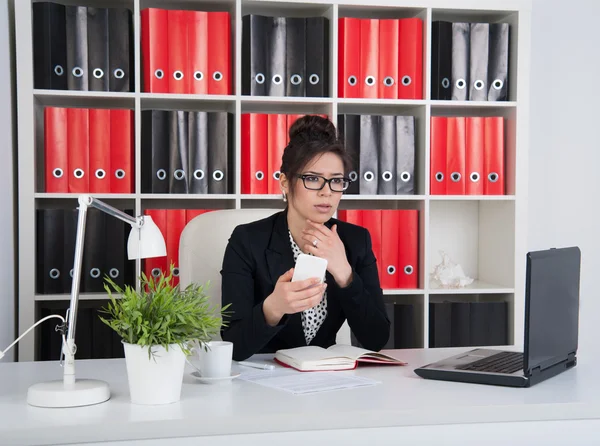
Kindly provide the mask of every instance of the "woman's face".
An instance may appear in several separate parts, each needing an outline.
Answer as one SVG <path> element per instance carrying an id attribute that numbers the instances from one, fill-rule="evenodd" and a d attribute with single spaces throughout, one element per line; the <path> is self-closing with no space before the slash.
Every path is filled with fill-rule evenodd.
<path id="1" fill-rule="evenodd" d="M 281 186 L 287 196 L 290 210 L 302 218 L 311 220 L 318 223 L 323 223 L 329 220 L 338 208 L 342 193 L 332 191 L 328 183 L 320 190 L 310 190 L 305 187 L 302 179 L 298 178 L 295 184 L 293 194 L 288 193 L 289 182 L 282 174 L 281 181 Z M 297 172 L 301 175 L 308 175 L 305 181 L 307 186 L 317 188 L 323 183 L 323 179 L 318 177 L 323 177 L 327 179 L 336 178 L 340 179 L 344 177 L 343 163 L 339 156 L 332 153 L 326 153 L 317 156 L 307 164 L 302 172 Z"/>

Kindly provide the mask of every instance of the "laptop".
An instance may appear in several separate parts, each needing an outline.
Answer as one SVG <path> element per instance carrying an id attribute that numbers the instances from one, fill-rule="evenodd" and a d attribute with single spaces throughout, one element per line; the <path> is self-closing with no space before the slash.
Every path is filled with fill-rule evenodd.
<path id="1" fill-rule="evenodd" d="M 527 253 L 526 272 L 525 318 L 523 352 L 506 351 L 492 348 L 476 348 L 415 369 L 415 373 L 422 378 L 438 380 L 518 387 L 529 387 L 574 367 L 577 361 L 579 313 L 580 265 L 581 254 L 579 247 L 565 247 L 531 252 Z"/>

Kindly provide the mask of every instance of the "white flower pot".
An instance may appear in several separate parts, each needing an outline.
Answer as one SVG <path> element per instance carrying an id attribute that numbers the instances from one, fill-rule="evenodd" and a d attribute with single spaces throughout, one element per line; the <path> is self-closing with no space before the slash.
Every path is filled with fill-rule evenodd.
<path id="1" fill-rule="evenodd" d="M 131 402 L 135 404 L 152 405 L 167 404 L 179 401 L 181 392 L 185 362 L 185 355 L 177 344 L 170 345 L 167 351 L 163 346 L 151 346 L 153 355 L 149 357 L 148 348 L 123 342 L 125 355 Z"/>

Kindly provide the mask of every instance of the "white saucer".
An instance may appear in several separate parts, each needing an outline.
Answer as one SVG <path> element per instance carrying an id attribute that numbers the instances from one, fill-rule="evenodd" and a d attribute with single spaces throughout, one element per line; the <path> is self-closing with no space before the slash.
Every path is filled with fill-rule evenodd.
<path id="1" fill-rule="evenodd" d="M 199 381 L 208 384 L 213 384 L 225 382 L 233 380 L 241 375 L 241 373 L 236 373 L 232 372 L 231 376 L 210 378 L 208 377 L 202 377 L 198 371 L 195 371 L 190 373 L 192 377 L 193 377 Z"/>

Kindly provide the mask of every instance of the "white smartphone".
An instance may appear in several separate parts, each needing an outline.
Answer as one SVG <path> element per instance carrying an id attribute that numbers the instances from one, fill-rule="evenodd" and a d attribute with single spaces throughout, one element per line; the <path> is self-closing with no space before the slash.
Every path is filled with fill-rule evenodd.
<path id="1" fill-rule="evenodd" d="M 291 281 L 294 282 L 312 278 L 320 278 L 322 284 L 324 280 L 328 263 L 326 259 L 301 253 L 298 257 L 294 269 L 294 273 Z"/>

